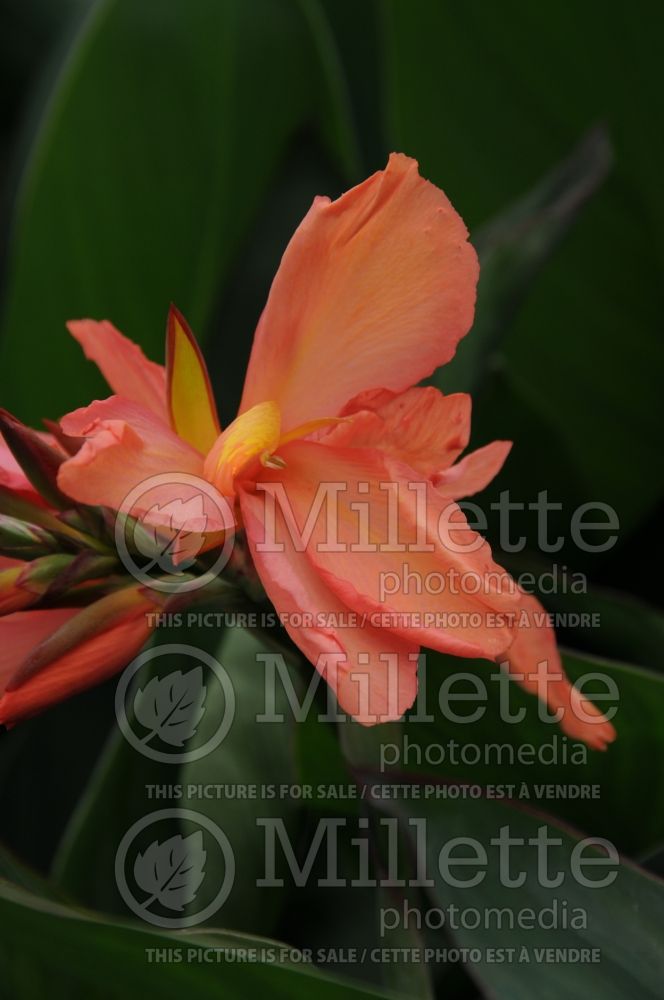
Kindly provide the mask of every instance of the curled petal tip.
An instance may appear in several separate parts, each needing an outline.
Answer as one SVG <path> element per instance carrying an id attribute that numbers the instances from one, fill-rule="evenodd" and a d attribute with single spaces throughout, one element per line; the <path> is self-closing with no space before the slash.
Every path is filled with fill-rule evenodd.
<path id="1" fill-rule="evenodd" d="M 611 743 L 615 741 L 617 734 L 614 726 L 592 702 L 581 696 L 577 688 L 571 687 L 569 703 L 560 722 L 561 728 L 568 737 L 582 741 L 595 750 L 605 751 Z"/>

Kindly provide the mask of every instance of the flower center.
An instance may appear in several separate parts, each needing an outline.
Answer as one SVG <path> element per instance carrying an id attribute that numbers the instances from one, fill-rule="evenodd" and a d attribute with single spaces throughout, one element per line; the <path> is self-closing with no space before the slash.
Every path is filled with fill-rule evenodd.
<path id="1" fill-rule="evenodd" d="M 318 430 L 339 422 L 339 418 L 322 418 L 305 423 L 281 435 L 281 414 L 278 404 L 271 400 L 254 406 L 238 416 L 218 437 L 206 458 L 204 466 L 204 475 L 223 495 L 233 495 L 235 478 L 250 464 L 257 459 L 265 466 L 272 468 L 285 468 L 286 461 L 275 453 L 278 448 L 292 441 L 308 436 Z"/>

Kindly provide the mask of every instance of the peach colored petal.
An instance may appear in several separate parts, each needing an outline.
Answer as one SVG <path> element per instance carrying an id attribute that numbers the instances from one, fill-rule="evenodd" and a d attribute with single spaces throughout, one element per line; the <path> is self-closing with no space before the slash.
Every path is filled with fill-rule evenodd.
<path id="1" fill-rule="evenodd" d="M 152 411 L 141 404 L 119 395 L 114 395 L 102 400 L 96 400 L 87 406 L 70 412 L 61 418 L 60 426 L 66 435 L 76 438 L 93 437 L 101 422 L 113 420 L 126 422 L 133 425 L 138 433 L 143 437 L 153 437 L 161 441 L 181 441 L 170 428 L 169 424 L 161 419 Z M 191 446 L 183 445 L 185 451 L 201 456 Z"/>
<path id="2" fill-rule="evenodd" d="M 286 468 L 261 471 L 256 494 L 271 490 L 274 498 L 265 500 L 266 543 L 273 541 L 270 507 L 282 505 L 286 520 L 312 565 L 343 604 L 367 615 L 369 623 L 389 630 L 407 640 L 461 656 L 497 656 L 512 642 L 512 632 L 504 617 L 518 605 L 519 597 L 509 576 L 493 562 L 488 544 L 470 529 L 459 507 L 441 498 L 430 483 L 405 466 L 373 450 L 329 447 L 322 443 L 298 441 L 279 450 Z"/>
<path id="3" fill-rule="evenodd" d="M 8 681 L 14 672 L 31 651 L 36 646 L 68 621 L 77 613 L 77 609 L 51 609 L 34 611 L 19 611 L 0 619 L 0 694 L 3 694 Z"/>
<path id="4" fill-rule="evenodd" d="M 515 640 L 505 656 L 498 661 L 506 667 L 511 676 L 529 692 L 536 695 L 546 702 L 552 712 L 561 711 L 560 728 L 571 738 L 585 741 L 592 749 L 603 750 L 617 737 L 613 726 L 593 703 L 582 697 L 566 676 L 556 642 L 554 631 L 546 621 L 546 614 L 539 601 L 531 595 L 523 594 Z"/>
<path id="5" fill-rule="evenodd" d="M 147 359 L 140 347 L 117 330 L 110 322 L 82 319 L 69 321 L 66 327 L 81 346 L 87 358 L 97 365 L 113 392 L 147 408 L 168 422 L 165 368 Z"/>
<path id="6" fill-rule="evenodd" d="M 365 410 L 377 411 L 400 394 L 383 388 L 372 388 L 374 389 L 363 390 L 346 403 L 339 413 L 342 418 Z"/>
<path id="7" fill-rule="evenodd" d="M 452 500 L 471 496 L 483 490 L 495 477 L 501 469 L 512 447 L 512 443 L 507 441 L 495 441 L 470 453 L 461 460 L 433 478 L 434 484 L 441 495 Z"/>
<path id="8" fill-rule="evenodd" d="M 414 387 L 400 394 L 390 394 L 388 399 L 383 391 L 372 398 L 366 394 L 359 398 L 365 406 L 328 432 L 323 439 L 324 443 L 342 447 L 364 447 L 375 448 L 397 458 L 427 478 L 449 467 L 468 444 L 470 429 L 471 399 L 466 393 L 444 395 L 435 387 Z"/>
<path id="9" fill-rule="evenodd" d="M 256 332 L 241 407 L 243 411 L 264 400 L 275 400 L 281 408 L 284 430 L 313 419 L 338 415 L 345 403 L 361 391 L 378 387 L 401 392 L 452 358 L 459 340 L 471 328 L 479 264 L 463 223 L 442 191 L 419 176 L 415 160 L 393 153 L 386 168 L 332 202 L 326 198 L 317 198 L 287 247 Z"/>
<path id="10" fill-rule="evenodd" d="M 154 610 L 154 604 L 146 598 L 136 604 L 130 613 L 112 627 L 86 640 L 45 667 L 19 687 L 5 692 L 0 700 L 0 723 L 9 725 L 36 714 L 52 704 L 74 695 L 110 677 L 132 659 L 139 651 L 152 631 L 146 612 Z M 5 686 L 11 673 L 7 677 L 7 663 L 13 663 L 16 669 L 35 646 L 46 639 L 75 616 L 78 609 L 65 609 L 61 611 L 41 611 L 21 613 L 0 621 L 0 631 L 6 622 L 12 623 L 12 619 L 23 618 L 7 637 L 12 645 L 10 656 L 0 666 L 0 675 L 6 675 Z M 34 629 L 31 642 L 28 647 L 28 634 L 30 627 Z M 45 615 L 51 616 L 46 620 L 40 619 Z"/>
<path id="11" fill-rule="evenodd" d="M 239 495 L 246 532 L 255 565 L 268 594 L 292 639 L 332 687 L 342 710 L 365 725 L 396 720 L 412 705 L 417 693 L 417 644 L 370 627 L 352 624 L 354 609 L 347 607 L 331 592 L 303 554 L 286 540 L 284 553 L 261 552 L 256 546 L 263 536 L 263 504 L 261 496 L 242 489 Z"/>
<path id="12" fill-rule="evenodd" d="M 173 476 L 173 483 L 166 481 L 158 491 L 152 491 L 142 499 L 140 509 L 168 502 L 178 497 L 182 500 L 190 499 L 190 490 L 181 491 L 178 476 L 182 474 L 203 478 L 203 457 L 183 441 L 149 410 L 120 397 L 110 397 L 67 415 L 60 422 L 65 433 L 86 438 L 85 443 L 75 455 L 64 462 L 59 471 L 58 481 L 62 491 L 80 502 L 120 509 L 126 497 L 146 480 L 156 476 Z"/>

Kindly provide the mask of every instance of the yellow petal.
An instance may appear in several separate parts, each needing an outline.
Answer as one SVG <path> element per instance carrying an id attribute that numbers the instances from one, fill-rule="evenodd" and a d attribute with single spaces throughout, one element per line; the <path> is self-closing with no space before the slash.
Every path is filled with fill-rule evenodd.
<path id="1" fill-rule="evenodd" d="M 206 459 L 204 469 L 204 476 L 211 482 L 225 495 L 232 495 L 234 479 L 251 460 L 270 454 L 279 445 L 281 424 L 280 410 L 276 403 L 268 401 L 256 405 L 236 418 L 217 439 Z"/>
<path id="2" fill-rule="evenodd" d="M 167 374 L 169 407 L 172 427 L 178 435 L 205 455 L 211 449 L 219 435 L 220 429 L 216 408 L 205 363 L 195 339 L 184 318 L 175 307 L 170 306 L 167 329 Z"/>

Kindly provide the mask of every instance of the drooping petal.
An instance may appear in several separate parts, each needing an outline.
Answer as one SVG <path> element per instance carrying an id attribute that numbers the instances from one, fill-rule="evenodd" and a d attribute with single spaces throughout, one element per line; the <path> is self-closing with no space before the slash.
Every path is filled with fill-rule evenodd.
<path id="1" fill-rule="evenodd" d="M 86 442 L 76 455 L 66 460 L 61 467 L 58 482 L 63 492 L 80 502 L 106 506 L 133 516 L 151 512 L 148 521 L 152 524 L 168 524 L 173 511 L 182 504 L 190 504 L 194 517 L 187 530 L 215 532 L 229 527 L 226 504 L 216 502 L 213 487 L 208 488 L 203 477 L 203 457 L 150 411 L 119 397 L 112 397 L 69 414 L 60 422 L 65 433 L 86 438 Z M 127 498 L 133 494 L 130 511 L 127 507 Z M 199 496 L 202 505 L 199 518 L 197 504 Z M 159 476 L 158 484 L 145 482 Z M 146 483 L 144 493 L 139 489 Z"/>
<path id="2" fill-rule="evenodd" d="M 83 319 L 68 321 L 67 328 L 81 346 L 87 358 L 96 364 L 114 393 L 143 406 L 159 416 L 164 422 L 168 422 L 165 368 L 147 359 L 140 347 L 117 330 L 110 322 Z"/>
<path id="3" fill-rule="evenodd" d="M 110 627 L 89 636 L 79 644 L 68 649 L 18 686 L 13 686 L 14 678 L 36 646 L 56 640 L 60 631 L 71 626 L 76 617 L 86 613 L 75 609 L 48 611 L 20 612 L 0 621 L 0 635 L 7 624 L 7 651 L 0 663 L 0 676 L 5 678 L 0 706 L 0 724 L 11 725 L 110 677 L 130 661 L 142 647 L 152 631 L 148 613 L 155 610 L 155 605 L 137 592 L 135 599 Z"/>
<path id="4" fill-rule="evenodd" d="M 505 656 L 499 658 L 499 662 L 508 670 L 509 674 L 529 692 L 541 698 L 553 712 L 561 711 L 560 726 L 569 737 L 584 741 L 595 750 L 604 750 L 616 737 L 616 731 L 600 710 L 574 687 L 567 678 L 557 646 L 554 632 L 540 603 L 534 596 L 524 594 L 517 619 L 518 623 L 515 640 Z"/>
<path id="5" fill-rule="evenodd" d="M 399 392 L 413 385 L 452 358 L 459 340 L 472 325 L 478 267 L 475 251 L 467 241 L 466 228 L 442 191 L 419 176 L 415 160 L 393 153 L 386 168 L 332 202 L 326 198 L 317 198 L 287 247 L 256 332 L 241 408 L 242 412 L 269 398 L 281 407 L 284 431 L 312 419 L 337 415 L 346 402 L 363 390 L 380 387 Z"/>
<path id="6" fill-rule="evenodd" d="M 359 411 L 349 414 L 344 421 L 331 429 L 324 437 L 324 443 L 342 447 L 374 448 L 400 460 L 427 478 L 449 467 L 468 444 L 470 428 L 471 398 L 463 393 L 444 395 L 435 387 L 414 387 L 400 394 L 375 393 L 372 397 L 364 393 L 356 402 L 361 405 Z M 349 406 L 343 412 L 348 414 Z"/>
<path id="7" fill-rule="evenodd" d="M 445 470 L 433 480 L 438 492 L 444 497 L 454 500 L 471 496 L 483 490 L 495 477 L 502 467 L 513 444 L 507 441 L 495 441 L 470 453 L 458 462 Z"/>
<path id="8" fill-rule="evenodd" d="M 286 525 L 326 584 L 345 606 L 367 614 L 369 623 L 387 629 L 409 641 L 463 656 L 498 656 L 512 642 L 512 631 L 504 618 L 520 601 L 513 580 L 493 562 L 488 544 L 470 528 L 459 507 L 439 496 L 431 484 L 406 466 L 372 450 L 334 448 L 321 443 L 298 441 L 279 449 L 286 468 L 261 471 L 256 494 L 267 493 L 263 520 L 268 546 L 279 528 L 271 523 L 272 510 L 281 505 Z"/>
<path id="9" fill-rule="evenodd" d="M 167 366 L 168 400 L 171 426 L 178 435 L 204 455 L 210 450 L 220 433 L 220 426 L 206 365 L 194 336 L 183 317 L 175 307 L 171 306 L 168 317 L 167 330 Z"/>
<path id="10" fill-rule="evenodd" d="M 328 588 L 302 552 L 298 552 L 284 530 L 282 516 L 278 510 L 276 516 L 280 524 L 280 534 L 286 535 L 283 552 L 261 552 L 260 542 L 264 535 L 262 497 L 248 489 L 239 493 L 244 524 L 255 565 L 268 595 L 292 639 L 332 687 L 342 709 L 364 725 L 397 720 L 412 704 L 417 694 L 417 644 L 360 623 L 362 618 L 341 602 Z M 358 618 L 358 624 L 351 624 L 354 616 Z"/>

